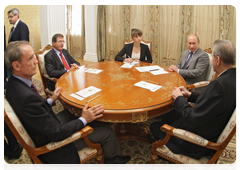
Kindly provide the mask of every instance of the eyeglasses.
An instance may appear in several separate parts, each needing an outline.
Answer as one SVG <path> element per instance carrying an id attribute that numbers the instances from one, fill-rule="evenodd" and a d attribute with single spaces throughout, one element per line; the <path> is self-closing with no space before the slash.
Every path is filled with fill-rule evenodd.
<path id="1" fill-rule="evenodd" d="M 65 41 L 57 41 L 57 43 L 65 43 Z"/>
<path id="2" fill-rule="evenodd" d="M 17 15 L 12 15 L 14 16 L 8 16 L 8 19 L 12 18 Z"/>

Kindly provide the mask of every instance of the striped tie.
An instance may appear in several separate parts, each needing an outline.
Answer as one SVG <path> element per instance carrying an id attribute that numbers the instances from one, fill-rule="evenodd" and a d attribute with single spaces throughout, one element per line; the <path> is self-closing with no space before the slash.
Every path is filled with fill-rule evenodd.
<path id="1" fill-rule="evenodd" d="M 37 94 L 40 95 L 35 85 L 32 83 L 31 85 L 31 89 Z"/>
<path id="2" fill-rule="evenodd" d="M 183 67 L 182 69 L 186 69 L 190 60 L 191 60 L 193 52 L 190 52 L 190 55 Z"/>

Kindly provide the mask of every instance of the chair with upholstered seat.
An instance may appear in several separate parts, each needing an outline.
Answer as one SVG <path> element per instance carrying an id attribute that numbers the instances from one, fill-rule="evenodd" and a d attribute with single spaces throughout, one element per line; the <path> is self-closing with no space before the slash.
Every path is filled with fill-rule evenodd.
<path id="1" fill-rule="evenodd" d="M 151 159 L 151 163 L 155 163 L 155 160 L 157 156 L 158 155 L 174 163 L 181 164 L 212 164 L 217 162 L 219 157 L 234 135 L 235 135 L 236 131 L 236 111 L 235 109 L 229 121 L 222 132 L 218 139 L 216 143 L 209 141 L 198 135 L 182 129 L 178 129 L 170 126 L 166 124 L 161 127 L 161 130 L 166 133 L 166 134 L 165 138 L 161 141 L 155 141 L 152 145 L 151 151 L 152 153 Z M 211 149 L 216 151 L 213 155 L 205 156 L 204 156 L 198 160 L 181 154 L 176 154 L 171 151 L 165 144 L 168 142 L 172 135 L 173 136 L 174 136 L 205 148 Z"/>
<path id="2" fill-rule="evenodd" d="M 218 74 L 215 72 L 214 71 L 212 65 L 212 52 L 211 48 L 203 50 L 208 54 L 209 60 L 209 65 L 206 79 L 205 81 L 197 82 L 193 84 L 189 85 L 187 85 L 187 89 L 190 91 L 194 90 L 193 89 L 207 86 L 211 81 L 217 78 Z"/>
<path id="3" fill-rule="evenodd" d="M 45 54 L 47 54 L 53 47 L 51 45 L 47 45 L 43 50 L 38 52 L 38 53 L 35 54 L 38 60 L 38 65 L 42 80 L 44 88 L 45 94 L 48 96 L 52 96 L 53 92 L 54 91 L 50 91 L 47 86 L 47 82 L 50 81 L 54 81 L 52 82 L 56 83 L 58 79 L 57 78 L 53 78 L 49 77 L 45 68 L 45 62 L 44 58 Z"/>
<path id="4" fill-rule="evenodd" d="M 48 144 L 41 147 L 36 148 L 36 147 L 33 141 L 25 129 L 15 113 L 10 105 L 6 99 L 5 97 L 4 99 L 4 119 L 7 124 L 17 139 L 27 152 L 29 155 L 33 163 L 40 164 L 42 164 L 41 160 L 37 157 L 40 155 L 47 153 L 64 146 L 77 140 L 81 138 L 83 138 L 85 142 L 89 147 L 86 147 L 81 150 L 78 151 L 81 163 L 85 163 L 93 158 L 97 157 L 98 163 L 102 163 L 102 149 L 100 144 L 98 143 L 94 143 L 90 142 L 87 136 L 88 135 L 94 131 L 91 127 L 87 126 L 72 135 L 64 140 L 57 142 L 52 142 Z"/>
<path id="5" fill-rule="evenodd" d="M 152 47 L 151 49 L 152 45 L 152 42 L 150 41 L 145 41 L 143 40 L 140 42 L 146 45 L 148 45 L 151 55 L 152 53 Z M 131 40 L 124 40 L 123 42 L 123 46 L 125 46 L 125 44 L 128 44 L 134 42 Z"/>

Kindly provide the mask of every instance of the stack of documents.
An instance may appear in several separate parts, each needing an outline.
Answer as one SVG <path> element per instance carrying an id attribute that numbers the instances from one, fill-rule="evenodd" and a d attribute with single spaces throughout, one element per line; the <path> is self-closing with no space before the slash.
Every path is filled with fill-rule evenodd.
<path id="1" fill-rule="evenodd" d="M 91 68 L 89 68 L 85 70 L 85 72 L 97 74 L 103 71 L 103 70 Z"/>
<path id="2" fill-rule="evenodd" d="M 94 94 L 99 92 L 100 91 L 102 90 L 93 86 L 90 86 L 86 88 L 70 95 L 71 96 L 78 99 L 78 100 L 82 100 Z"/>
<path id="3" fill-rule="evenodd" d="M 144 81 L 140 81 L 140 82 L 133 84 L 136 86 L 147 89 L 153 92 L 154 92 L 161 88 L 162 86 L 150 83 Z"/>

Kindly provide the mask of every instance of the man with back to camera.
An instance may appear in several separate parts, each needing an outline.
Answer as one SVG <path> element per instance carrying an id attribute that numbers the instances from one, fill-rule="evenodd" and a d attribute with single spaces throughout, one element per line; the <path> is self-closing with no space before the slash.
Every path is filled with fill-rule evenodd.
<path id="1" fill-rule="evenodd" d="M 64 45 L 64 36 L 61 34 L 56 34 L 52 37 L 52 41 L 53 49 L 48 52 L 44 57 L 45 63 L 45 67 L 47 72 L 50 77 L 55 78 L 59 78 L 65 73 L 73 69 L 75 69 L 79 67 L 80 65 L 80 63 L 75 60 L 69 53 L 66 49 L 63 49 Z M 50 81 L 48 83 L 48 89 L 54 92 L 55 86 L 54 82 Z"/>
<path id="2" fill-rule="evenodd" d="M 152 135 L 148 134 L 147 137 L 150 142 L 154 142 L 155 140 L 164 139 L 166 134 L 159 129 L 164 124 L 168 124 L 171 126 L 189 131 L 198 135 L 212 142 L 216 142 L 218 138 L 228 122 L 236 106 L 236 69 L 235 65 L 236 57 L 236 50 L 232 42 L 225 40 L 216 40 L 213 45 L 213 52 L 212 65 L 215 72 L 219 74 L 218 78 L 210 82 L 210 84 L 200 93 L 187 91 L 183 86 L 173 89 L 171 96 L 175 101 L 174 106 L 174 110 L 164 115 L 163 120 L 164 121 L 152 123 L 150 127 Z M 205 155 L 211 155 L 212 150 L 204 148 L 173 136 L 172 136 L 166 145 L 173 153 L 186 155 L 198 159 Z M 193 108 L 187 101 L 195 103 Z M 186 99 L 188 96 L 188 101 Z"/>
<path id="3" fill-rule="evenodd" d="M 207 53 L 199 47 L 200 42 L 198 36 L 194 34 L 190 34 L 187 39 L 188 50 L 185 50 L 183 53 L 179 63 L 176 65 L 172 65 L 167 69 L 170 71 L 175 71 L 179 73 L 185 80 L 187 84 L 187 85 L 197 83 L 195 82 L 205 81 L 207 76 L 207 73 L 209 65 L 209 58 Z M 194 91 L 201 92 L 204 88 L 205 87 L 202 88 L 194 89 Z"/>
<path id="4" fill-rule="evenodd" d="M 51 108 L 52 103 L 57 99 L 62 89 L 61 87 L 56 88 L 51 98 L 45 100 L 39 95 L 31 80 L 33 75 L 37 73 L 36 66 L 38 61 L 35 57 L 32 47 L 25 41 L 17 41 L 9 44 L 5 53 L 5 58 L 6 64 L 12 74 L 11 78 L 9 79 L 7 88 L 6 89 L 6 98 L 10 104 L 37 147 L 45 145 L 51 142 L 56 142 L 65 139 L 81 129 L 89 123 L 103 115 L 104 108 L 100 105 L 97 105 L 90 108 L 88 102 L 83 109 L 82 114 L 80 118 L 76 117 L 67 110 L 64 110 L 56 115 Z M 109 164 L 120 163 L 126 163 L 131 159 L 130 156 L 119 156 L 121 153 L 121 147 L 114 131 L 110 127 L 102 126 L 94 128 L 94 132 L 88 135 L 89 140 L 94 143 L 99 142 L 101 144 L 105 158 L 104 162 Z M 77 151 L 78 150 L 85 147 L 86 145 L 82 138 L 72 143 L 51 152 L 39 156 L 39 158 L 43 163 L 58 164 L 67 164 L 80 163 L 80 160 Z"/>

